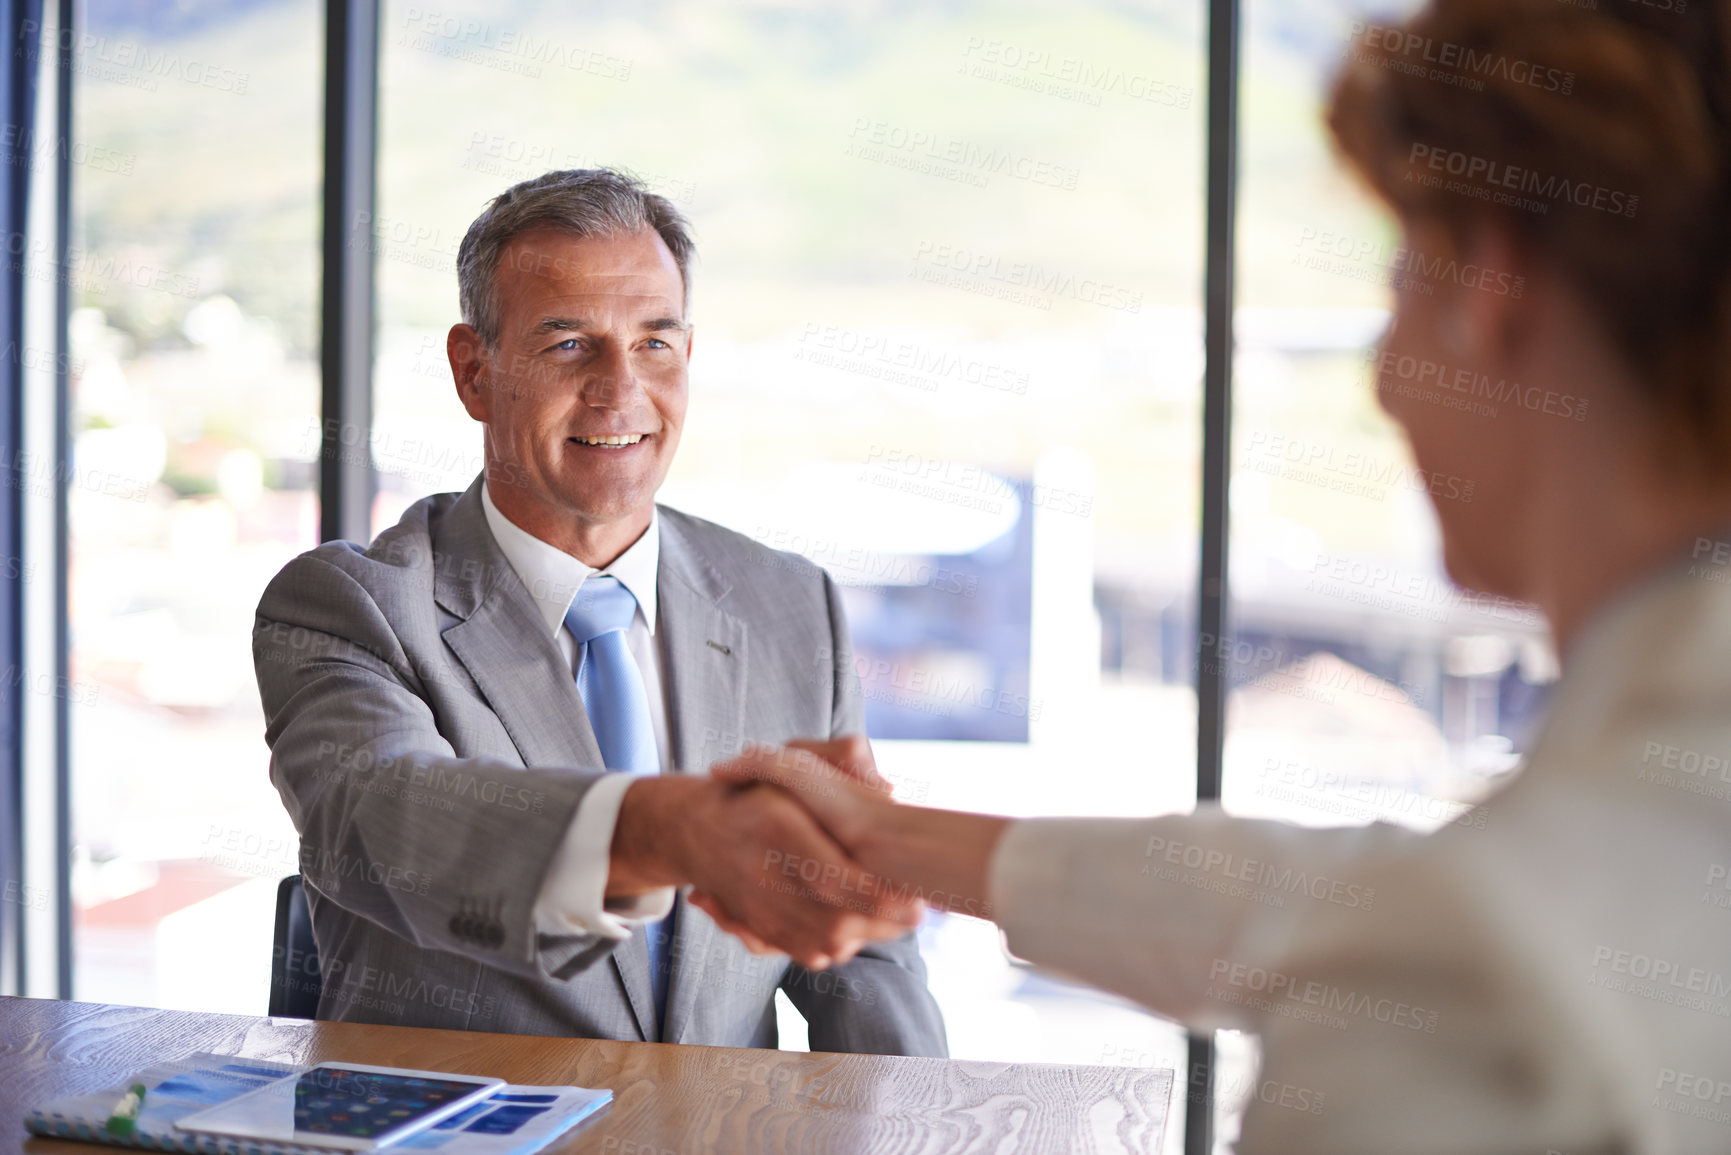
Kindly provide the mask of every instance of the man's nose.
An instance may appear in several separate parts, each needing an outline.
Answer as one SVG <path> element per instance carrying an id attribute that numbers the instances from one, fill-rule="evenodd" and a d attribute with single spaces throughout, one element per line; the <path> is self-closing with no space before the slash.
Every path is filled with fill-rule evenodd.
<path id="1" fill-rule="evenodd" d="M 640 390 L 627 357 L 623 351 L 607 351 L 592 363 L 581 387 L 581 399 L 592 408 L 617 410 L 630 407 Z"/>

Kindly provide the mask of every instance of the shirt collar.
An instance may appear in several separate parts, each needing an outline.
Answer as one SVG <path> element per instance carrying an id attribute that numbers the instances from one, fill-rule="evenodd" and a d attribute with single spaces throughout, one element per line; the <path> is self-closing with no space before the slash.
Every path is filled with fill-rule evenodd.
<path id="1" fill-rule="evenodd" d="M 659 563 L 659 515 L 652 509 L 651 521 L 644 534 L 611 564 L 598 572 L 573 556 L 522 529 L 498 510 L 483 482 L 482 499 L 485 518 L 494 539 L 533 598 L 551 633 L 557 634 L 583 580 L 598 573 L 613 576 L 635 597 L 651 635 L 655 634 L 657 619 L 657 578 Z"/>

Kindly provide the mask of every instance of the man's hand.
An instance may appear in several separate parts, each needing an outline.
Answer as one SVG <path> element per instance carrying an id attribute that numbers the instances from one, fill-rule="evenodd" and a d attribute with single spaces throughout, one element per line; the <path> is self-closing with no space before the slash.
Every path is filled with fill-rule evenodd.
<path id="1" fill-rule="evenodd" d="M 822 762 L 842 771 L 859 783 L 887 796 L 893 793 L 892 785 L 878 773 L 869 740 L 864 734 L 856 733 L 829 739 L 799 739 L 788 742 L 786 748 L 806 751 L 814 755 Z"/>
<path id="2" fill-rule="evenodd" d="M 923 909 L 919 902 L 885 899 L 872 877 L 788 794 L 762 784 L 736 785 L 702 778 L 669 776 L 639 780 L 626 789 L 615 826 L 607 894 L 636 894 L 656 887 L 689 883 L 695 888 L 689 900 L 756 951 L 782 950 L 808 969 L 819 970 L 849 960 L 867 942 L 904 935 L 919 922 Z"/>

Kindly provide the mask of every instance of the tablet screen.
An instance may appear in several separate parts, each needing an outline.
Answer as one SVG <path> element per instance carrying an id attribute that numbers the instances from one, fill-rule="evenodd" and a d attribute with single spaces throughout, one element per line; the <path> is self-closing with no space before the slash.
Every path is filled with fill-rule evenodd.
<path id="1" fill-rule="evenodd" d="M 294 1089 L 294 1126 L 298 1132 L 356 1138 L 374 1138 L 385 1132 L 418 1121 L 474 1094 L 476 1087 L 473 1082 L 374 1073 L 336 1068 L 315 1068 L 297 1077 Z"/>
<path id="2" fill-rule="evenodd" d="M 177 1125 L 185 1129 L 316 1145 L 364 1148 L 411 1133 L 487 1095 L 500 1085 L 498 1081 L 445 1077 L 432 1073 L 398 1072 L 332 1065 L 313 1068 L 178 1121 Z"/>

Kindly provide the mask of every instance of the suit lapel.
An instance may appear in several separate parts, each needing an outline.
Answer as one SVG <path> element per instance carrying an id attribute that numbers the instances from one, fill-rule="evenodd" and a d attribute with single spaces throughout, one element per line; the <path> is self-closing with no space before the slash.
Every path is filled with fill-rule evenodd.
<path id="1" fill-rule="evenodd" d="M 477 685 L 509 735 L 527 767 L 601 766 L 599 747 L 560 649 L 511 564 L 498 548 L 486 523 L 477 480 L 455 503 L 435 532 L 435 599 L 460 620 L 441 635 Z"/>
<path id="2" fill-rule="evenodd" d="M 601 765 L 599 747 L 564 658 L 514 568 L 498 548 L 486 523 L 478 480 L 455 502 L 434 533 L 435 599 L 459 621 L 441 634 L 507 731 L 528 766 Z M 657 635 L 676 772 L 705 773 L 711 761 L 735 752 L 743 745 L 747 642 L 746 624 L 719 607 L 731 587 L 703 558 L 677 515 L 662 509 Z M 667 1021 L 660 1040 L 678 1043 L 690 1022 L 715 926 L 706 916 L 681 902 L 672 951 Z M 610 960 L 643 1040 L 657 1039 L 645 930 L 640 928 L 612 954 Z"/>
<path id="3" fill-rule="evenodd" d="M 435 599 L 459 620 L 441 634 L 500 720 L 527 767 L 602 766 L 599 747 L 563 655 L 517 573 L 497 545 L 484 517 L 479 478 L 456 502 L 435 533 Z M 647 980 L 647 954 L 641 930 L 612 954 L 623 1001 L 627 1002 L 643 1040 L 654 1039 L 653 1003 Z"/>
<path id="4" fill-rule="evenodd" d="M 657 584 L 658 642 L 676 772 L 704 775 L 713 761 L 736 752 L 743 745 L 747 680 L 747 624 L 720 607 L 731 587 L 706 561 L 689 536 L 690 529 L 677 514 L 661 510 L 661 558 Z M 660 1042 L 679 1043 L 690 1024 L 716 927 L 705 914 L 681 901 L 675 928 L 666 1024 Z"/>

